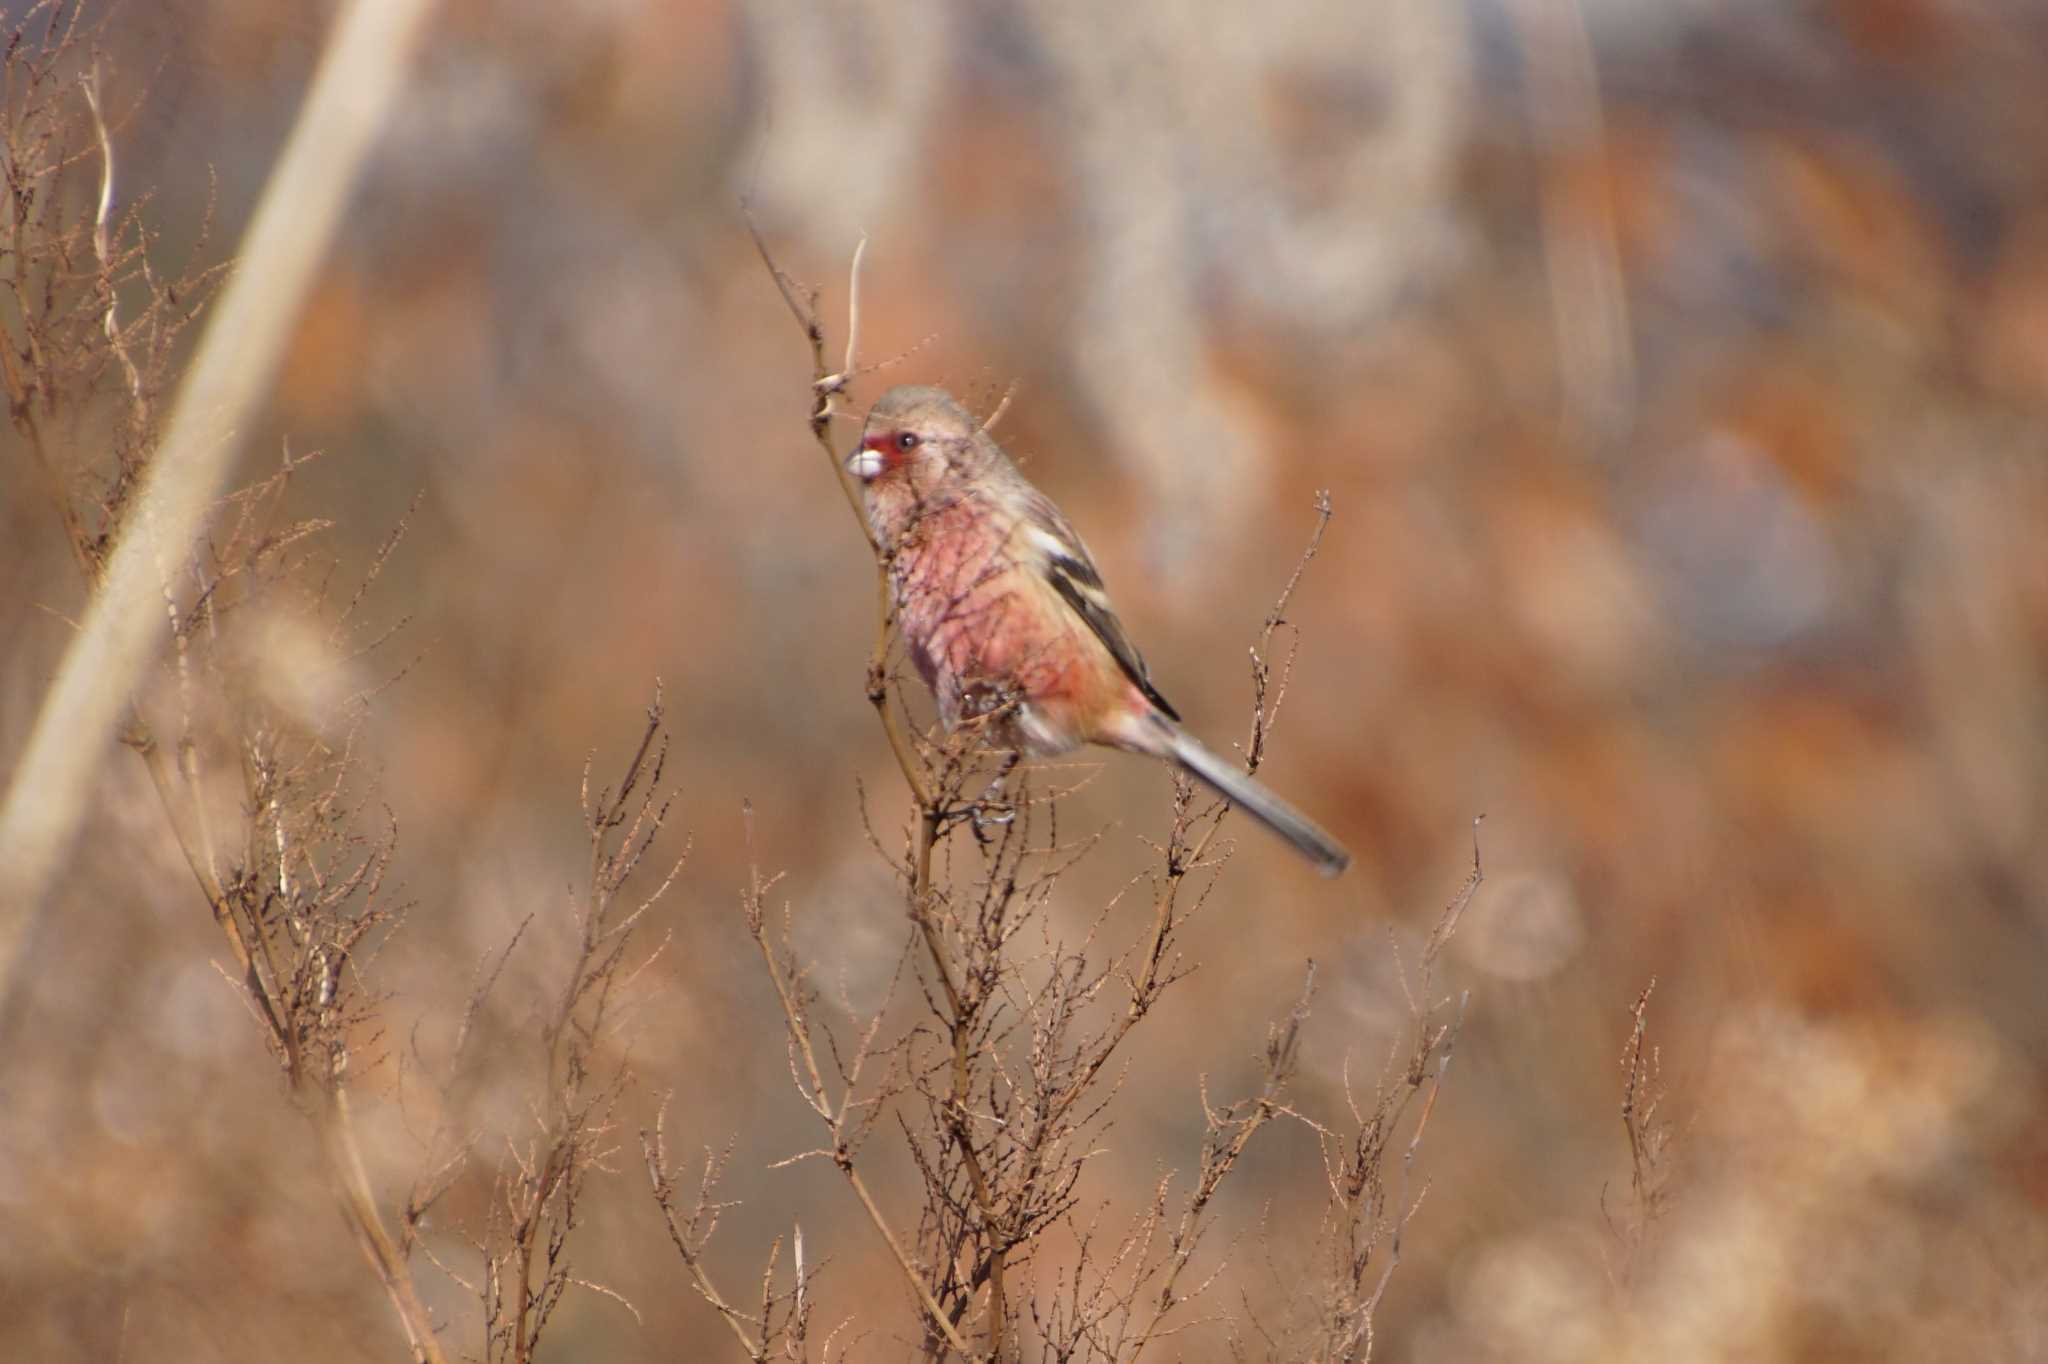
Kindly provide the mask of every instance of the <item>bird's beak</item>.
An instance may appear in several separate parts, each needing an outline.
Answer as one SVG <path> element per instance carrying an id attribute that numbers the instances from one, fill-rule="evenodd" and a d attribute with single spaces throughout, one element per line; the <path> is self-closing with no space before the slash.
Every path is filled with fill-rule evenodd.
<path id="1" fill-rule="evenodd" d="M 885 462 L 880 451 L 862 445 L 857 447 L 848 454 L 843 463 L 847 471 L 858 482 L 865 483 L 880 475 Z"/>

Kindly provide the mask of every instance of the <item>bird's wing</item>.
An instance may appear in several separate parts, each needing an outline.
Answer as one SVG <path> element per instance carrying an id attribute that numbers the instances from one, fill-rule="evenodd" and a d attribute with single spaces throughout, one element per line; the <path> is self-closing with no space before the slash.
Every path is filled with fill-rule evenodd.
<path id="1" fill-rule="evenodd" d="M 1034 490 L 1028 512 L 1025 533 L 1033 537 L 1044 554 L 1042 572 L 1055 591 L 1084 621 L 1140 692 L 1168 718 L 1178 721 L 1181 717 L 1152 684 L 1143 658 L 1126 633 L 1109 600 L 1101 575 L 1080 537 L 1056 506 Z"/>

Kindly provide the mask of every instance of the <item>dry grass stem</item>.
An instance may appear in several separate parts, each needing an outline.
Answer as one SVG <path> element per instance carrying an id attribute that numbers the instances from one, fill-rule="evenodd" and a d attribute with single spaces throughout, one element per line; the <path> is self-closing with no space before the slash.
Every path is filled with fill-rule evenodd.
<path id="1" fill-rule="evenodd" d="M 164 458 L 137 460 L 133 493 L 123 485 L 113 499 L 123 511 L 79 558 L 95 590 L 79 634 L 48 694 L 0 809 L 0 991 L 10 991 L 26 927 L 76 827 L 103 749 L 93 736 L 111 735 L 160 640 L 151 603 L 165 591 L 163 561 L 180 560 L 197 540 L 253 409 L 267 392 L 301 301 L 334 230 L 344 195 L 398 91 L 429 0 L 395 0 L 341 12 L 301 116 L 243 243 L 238 272 L 223 287 L 219 314 L 182 377 L 163 428 Z M 107 356 L 130 353 L 125 340 L 142 319 L 122 325 L 111 309 L 115 291 L 88 290 L 99 310 L 86 314 L 99 332 L 89 360 L 39 344 L 70 327 L 81 310 L 61 300 L 75 241 L 107 232 L 97 215 L 82 221 L 68 211 L 54 186 L 79 155 L 58 132 L 60 73 L 92 64 L 92 29 L 81 20 L 82 5 L 46 0 L 15 23 L 6 61 L 8 82 L 24 99 L 7 121 L 7 187 L 20 231 L 11 250 L 12 286 L 24 342 L 5 366 L 11 416 L 47 469 L 55 469 L 39 411 L 60 391 L 76 389 Z M 174 311 L 176 290 L 158 285 L 136 264 L 150 295 Z M 86 532 L 83 516 L 65 514 L 66 530 L 77 546 Z M 103 268 L 140 259 L 110 243 Z M 57 497 L 69 496 L 62 476 L 50 476 Z M 143 385 L 139 395 L 153 407 L 157 397 Z M 113 535 L 142 525 L 151 533 Z"/>

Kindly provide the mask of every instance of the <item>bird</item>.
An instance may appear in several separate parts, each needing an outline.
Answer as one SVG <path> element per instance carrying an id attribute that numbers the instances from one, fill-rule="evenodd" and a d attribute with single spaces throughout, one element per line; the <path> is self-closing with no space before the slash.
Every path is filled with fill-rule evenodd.
<path id="1" fill-rule="evenodd" d="M 859 443 L 843 460 L 887 569 L 896 623 L 915 668 L 935 698 L 941 724 L 949 734 L 966 721 L 985 721 L 990 743 L 1019 757 L 1054 757 L 1091 743 L 1163 760 L 1190 774 L 1282 838 L 1327 877 L 1345 871 L 1351 854 L 1317 824 L 1195 738 L 1159 690 L 1111 603 L 1099 569 L 1073 526 L 958 401 L 942 388 L 902 384 L 880 395 L 866 416 Z"/>

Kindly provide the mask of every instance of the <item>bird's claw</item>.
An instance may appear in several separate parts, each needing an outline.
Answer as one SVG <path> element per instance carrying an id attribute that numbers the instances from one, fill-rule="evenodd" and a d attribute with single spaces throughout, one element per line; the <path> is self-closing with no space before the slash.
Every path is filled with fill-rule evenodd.
<path id="1" fill-rule="evenodd" d="M 991 841 L 989 830 L 1009 825 L 1015 820 L 1017 812 L 1014 806 L 1001 802 L 995 802 L 984 798 L 976 801 L 968 808 L 975 838 L 983 847 L 987 847 Z"/>
<path id="2" fill-rule="evenodd" d="M 1016 819 L 1017 810 L 1008 803 L 982 797 L 940 810 L 937 816 L 939 833 L 944 833 L 956 824 L 967 823 L 971 825 L 978 841 L 987 843 L 985 829 L 1010 825 Z"/>
<path id="3" fill-rule="evenodd" d="M 1009 753 L 1000 768 L 977 797 L 941 811 L 939 817 L 941 831 L 958 822 L 971 822 L 977 841 L 987 844 L 986 829 L 1010 825 L 1017 818 L 1017 808 L 1012 802 L 1000 798 L 1006 781 L 1019 762 L 1019 754 Z"/>

